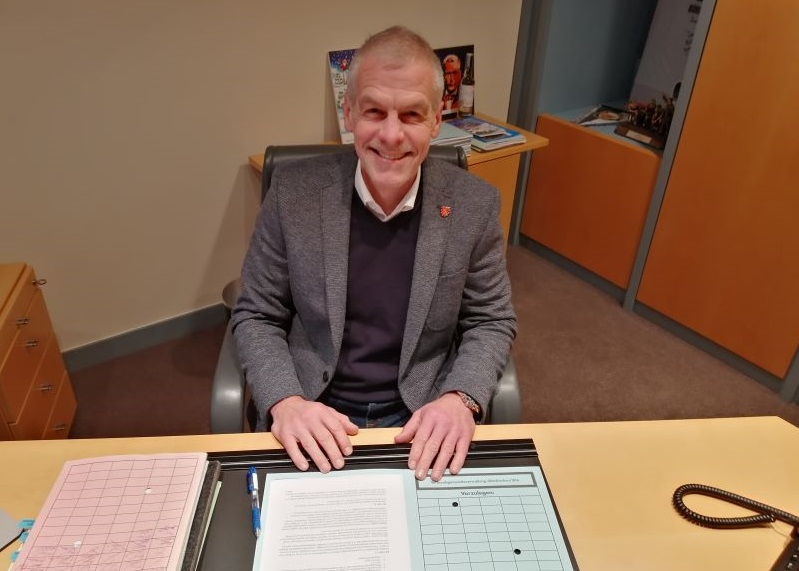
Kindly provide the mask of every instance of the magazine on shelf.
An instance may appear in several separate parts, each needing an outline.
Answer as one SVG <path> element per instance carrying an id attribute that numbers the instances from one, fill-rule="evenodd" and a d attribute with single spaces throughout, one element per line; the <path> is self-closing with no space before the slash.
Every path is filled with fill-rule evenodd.
<path id="1" fill-rule="evenodd" d="M 431 145 L 461 146 L 467 156 L 470 154 L 473 137 L 470 133 L 459 128 L 448 122 L 442 122 L 439 134 L 431 141 Z"/>
<path id="2" fill-rule="evenodd" d="M 630 120 L 630 114 L 618 108 L 603 104 L 593 107 L 589 112 L 582 115 L 575 119 L 574 122 L 585 126 L 590 126 L 616 124 L 626 122 Z"/>
<path id="3" fill-rule="evenodd" d="M 526 137 L 519 132 L 509 128 L 495 124 L 473 116 L 469 116 L 449 121 L 448 123 L 472 134 L 473 135 L 471 146 L 480 151 L 486 151 L 493 150 L 526 142 Z"/>
<path id="4" fill-rule="evenodd" d="M 352 133 L 346 129 L 344 120 L 343 103 L 343 99 L 346 91 L 349 67 L 353 57 L 357 50 L 355 49 L 340 50 L 328 52 L 328 62 L 333 92 L 335 106 L 341 142 L 347 144 L 353 143 L 354 137 Z"/>
<path id="5" fill-rule="evenodd" d="M 444 80 L 444 91 L 442 97 L 442 115 L 445 120 L 457 117 L 460 104 L 460 89 L 464 74 L 466 70 L 467 54 L 474 54 L 474 44 L 454 47 L 440 48 L 434 50 L 441 63 Z"/>

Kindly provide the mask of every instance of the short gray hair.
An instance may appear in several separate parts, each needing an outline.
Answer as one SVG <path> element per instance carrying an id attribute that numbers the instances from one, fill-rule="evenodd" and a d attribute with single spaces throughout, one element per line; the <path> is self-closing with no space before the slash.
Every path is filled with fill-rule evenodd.
<path id="1" fill-rule="evenodd" d="M 439 102 L 444 90 L 444 82 L 441 62 L 427 41 L 418 34 L 403 26 L 392 26 L 367 38 L 363 45 L 358 49 L 353 58 L 349 68 L 346 95 L 351 102 L 356 91 L 360 64 L 362 59 L 368 56 L 375 55 L 392 63 L 399 63 L 403 64 L 415 60 L 430 65 L 433 82 L 433 86 L 436 92 L 433 102 L 434 106 Z"/>

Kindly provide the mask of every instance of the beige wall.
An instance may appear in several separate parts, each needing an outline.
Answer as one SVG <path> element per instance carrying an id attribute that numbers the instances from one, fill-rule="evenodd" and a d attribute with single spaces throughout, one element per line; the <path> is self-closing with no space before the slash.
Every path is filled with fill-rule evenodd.
<path id="1" fill-rule="evenodd" d="M 503 119 L 507 113 L 521 0 L 499 2 L 406 0 L 400 3 L 301 1 L 296 2 L 183 0 L 0 0 L 0 261 L 27 261 L 49 282 L 44 293 L 64 351 L 221 302 L 221 287 L 238 274 L 259 201 L 258 179 L 246 165 L 246 157 L 273 143 L 316 142 L 335 138 L 337 132 L 325 57 L 328 50 L 357 47 L 367 34 L 399 22 L 425 35 L 435 48 L 474 43 L 476 53 L 477 109 Z"/>

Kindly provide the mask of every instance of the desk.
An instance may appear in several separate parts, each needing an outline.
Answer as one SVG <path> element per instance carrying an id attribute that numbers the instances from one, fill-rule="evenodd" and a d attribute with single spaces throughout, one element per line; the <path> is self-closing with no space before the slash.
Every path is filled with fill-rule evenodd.
<path id="1" fill-rule="evenodd" d="M 695 482 L 724 488 L 799 515 L 799 429 L 776 417 L 754 418 L 557 424 L 495 425 L 477 427 L 477 439 L 493 439 L 534 437 L 546 475 L 578 563 L 582 571 L 728 569 L 746 571 L 769 568 L 783 548 L 790 528 L 779 522 L 772 529 L 712 530 L 695 526 L 682 519 L 671 507 L 671 494 L 681 484 Z M 105 454 L 243 450 L 277 447 L 270 433 L 148 438 L 18 442 L 0 442 L 0 505 L 15 518 L 36 516 L 65 460 Z M 741 509 L 706 498 L 691 495 L 687 500 L 690 507 L 717 516 L 741 515 Z M 369 429 L 354 438 L 355 445 L 390 442 L 399 429 Z M 7 550 L 0 557 L 0 568 L 9 563 Z"/>
<path id="2" fill-rule="evenodd" d="M 548 139 L 485 115 L 475 114 L 479 117 L 522 133 L 528 139 L 525 143 L 488 152 L 478 152 L 473 149 L 468 159 L 468 170 L 493 185 L 499 190 L 501 197 L 500 221 L 506 242 L 509 234 L 517 183 L 518 172 L 522 154 L 531 151 L 548 146 Z M 264 153 L 249 156 L 249 165 L 260 174 L 263 170 Z"/>

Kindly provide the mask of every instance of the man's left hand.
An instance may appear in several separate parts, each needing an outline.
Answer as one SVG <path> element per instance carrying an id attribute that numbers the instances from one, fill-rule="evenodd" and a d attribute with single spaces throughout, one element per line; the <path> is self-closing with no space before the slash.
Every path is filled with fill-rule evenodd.
<path id="1" fill-rule="evenodd" d="M 408 465 L 414 471 L 417 479 L 422 481 L 426 476 L 432 466 L 432 480 L 440 481 L 448 464 L 451 474 L 457 474 L 463 466 L 475 429 L 475 423 L 472 411 L 466 407 L 457 393 L 447 393 L 417 410 L 395 438 L 395 443 L 408 443 L 412 441 Z"/>

